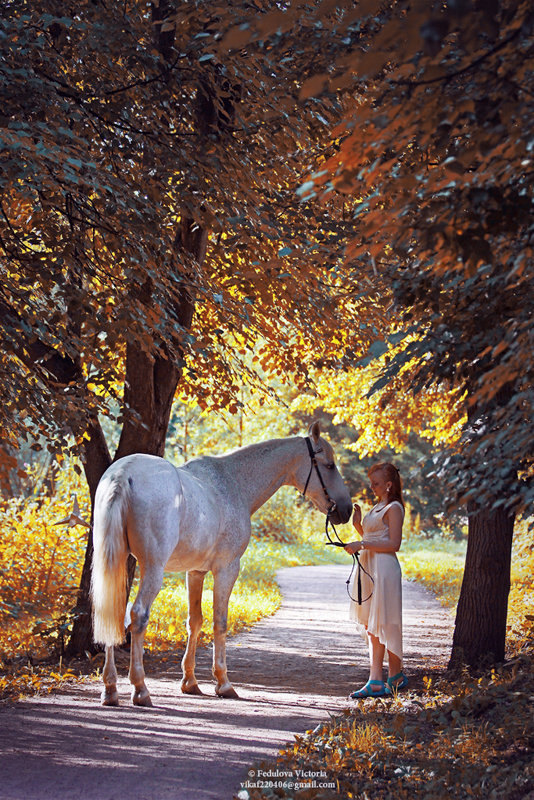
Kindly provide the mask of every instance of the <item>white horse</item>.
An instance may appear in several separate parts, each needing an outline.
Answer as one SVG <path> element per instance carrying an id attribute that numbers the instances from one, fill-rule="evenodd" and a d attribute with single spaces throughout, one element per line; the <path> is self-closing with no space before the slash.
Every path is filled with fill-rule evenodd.
<path id="1" fill-rule="evenodd" d="M 241 448 L 221 456 L 195 458 L 178 469 L 162 458 L 143 454 L 136 454 L 122 458 L 110 466 L 100 481 L 95 498 L 92 585 L 94 640 L 105 645 L 102 705 L 118 705 L 117 678 L 113 647 L 124 640 L 125 628 L 127 556 L 130 551 L 136 558 L 140 569 L 140 585 L 131 613 L 131 647 L 129 676 L 134 705 L 152 706 L 143 668 L 143 641 L 151 606 L 162 585 L 164 571 L 186 571 L 188 595 L 188 640 L 182 663 L 183 677 L 181 688 L 187 694 L 201 694 L 195 676 L 195 658 L 197 638 L 202 624 L 201 600 L 204 577 L 209 570 L 214 574 L 213 607 L 214 629 L 213 669 L 217 694 L 224 697 L 238 697 L 227 676 L 225 647 L 229 598 L 239 571 L 240 561 L 251 536 L 250 516 L 283 485 L 291 485 L 310 497 L 315 506 L 335 523 L 344 523 L 350 518 L 352 507 L 351 497 L 335 464 L 332 446 L 320 435 L 319 422 L 311 425 L 308 438 L 298 437 L 271 440 Z"/>

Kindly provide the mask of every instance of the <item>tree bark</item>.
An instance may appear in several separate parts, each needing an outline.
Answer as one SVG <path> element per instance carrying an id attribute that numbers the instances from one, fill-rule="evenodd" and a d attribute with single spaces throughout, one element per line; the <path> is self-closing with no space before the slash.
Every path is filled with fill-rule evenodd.
<path id="1" fill-rule="evenodd" d="M 127 348 L 124 400 L 126 418 L 124 422 L 116 454 L 114 460 L 135 453 L 143 453 L 164 456 L 165 440 L 174 394 L 178 383 L 179 371 L 169 360 L 151 356 L 135 343 L 128 343 Z"/>
<path id="2" fill-rule="evenodd" d="M 66 649 L 66 655 L 70 657 L 88 652 L 95 652 L 92 634 L 92 613 L 90 599 L 91 568 L 93 548 L 92 521 L 91 517 L 91 527 L 88 534 L 83 566 L 77 596 L 77 601 L 74 610 L 74 620 L 71 634 Z M 97 487 L 101 477 L 111 463 L 111 458 L 103 432 L 97 419 L 90 427 L 88 431 L 90 437 L 84 447 L 84 469 L 89 489 L 91 501 L 91 508 L 94 509 L 94 500 Z"/>
<path id="3" fill-rule="evenodd" d="M 468 542 L 465 566 L 457 612 L 449 669 L 455 669 L 463 664 L 476 668 L 492 663 L 503 662 L 505 655 L 507 610 L 510 584 L 511 553 L 515 513 L 504 505 L 494 509 L 495 498 L 486 501 L 484 508 L 472 501 L 468 504 Z M 494 411 L 505 407 L 514 389 L 510 384 L 505 384 L 493 400 L 482 406 L 471 404 L 468 409 L 470 435 L 474 444 L 482 433 L 487 436 L 489 431 L 496 431 L 498 424 L 495 420 Z M 517 465 L 507 464 L 508 478 L 510 484 L 517 480 Z M 489 464 L 502 464 L 497 445 Z"/>
<path id="4" fill-rule="evenodd" d="M 464 664 L 476 668 L 488 663 L 503 662 L 505 654 L 506 627 L 508 599 L 510 584 L 511 553 L 514 522 L 514 516 L 501 508 L 493 511 L 477 510 L 469 518 L 468 543 L 464 573 L 458 606 L 449 668 L 454 669 Z"/>

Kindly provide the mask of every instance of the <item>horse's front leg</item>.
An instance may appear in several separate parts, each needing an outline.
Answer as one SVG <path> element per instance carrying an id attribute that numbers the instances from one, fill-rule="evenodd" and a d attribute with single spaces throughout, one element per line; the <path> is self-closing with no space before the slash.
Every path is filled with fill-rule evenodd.
<path id="1" fill-rule="evenodd" d="M 239 698 L 228 679 L 226 663 L 226 643 L 228 608 L 230 595 L 239 572 L 239 559 L 235 560 L 232 564 L 221 570 L 214 571 L 213 606 L 214 628 L 213 669 L 213 674 L 216 680 L 216 695 L 227 698 Z"/>
<path id="2" fill-rule="evenodd" d="M 140 563 L 141 576 L 139 589 L 131 611 L 131 645 L 129 679 L 132 685 L 132 701 L 135 706 L 152 706 L 151 698 L 145 683 L 145 674 L 143 664 L 143 644 L 146 628 L 148 624 L 151 606 L 161 587 L 163 580 L 163 566 L 150 565 L 144 569 Z"/>
<path id="3" fill-rule="evenodd" d="M 113 646 L 105 646 L 105 661 L 102 675 L 104 684 L 104 688 L 101 695 L 101 704 L 105 706 L 119 706 L 119 697 L 117 689 L 117 682 L 118 676 L 115 663 Z"/>
<path id="4" fill-rule="evenodd" d="M 186 649 L 182 661 L 183 679 L 181 685 L 182 693 L 198 695 L 202 693 L 197 682 L 195 675 L 196 646 L 203 619 L 202 614 L 202 594 L 205 572 L 189 571 L 186 576 L 186 581 L 188 593 L 188 616 L 187 625 L 188 637 Z"/>

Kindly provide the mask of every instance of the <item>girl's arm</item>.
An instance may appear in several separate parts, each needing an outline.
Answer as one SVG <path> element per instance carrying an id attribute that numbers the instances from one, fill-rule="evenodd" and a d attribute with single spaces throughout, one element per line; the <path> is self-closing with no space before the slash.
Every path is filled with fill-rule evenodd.
<path id="1" fill-rule="evenodd" d="M 360 505 L 354 504 L 354 511 L 352 521 L 354 527 L 363 538 L 364 534 L 361 522 L 361 510 Z M 362 541 L 354 541 L 356 542 L 347 543 L 344 548 L 351 555 L 356 552 L 362 549 Z"/>
<path id="2" fill-rule="evenodd" d="M 360 506 L 358 504 L 354 504 L 354 511 L 352 521 L 354 527 L 363 538 L 363 530 L 361 522 L 362 517 L 361 510 Z"/>
<path id="3" fill-rule="evenodd" d="M 381 540 L 368 541 L 364 539 L 346 544 L 345 549 L 348 553 L 352 554 L 359 551 L 364 548 L 375 552 L 389 553 L 387 552 L 397 552 L 400 548 L 402 537 L 403 513 L 397 504 L 391 506 L 383 516 L 387 520 L 389 532 L 389 536 Z M 363 529 L 361 533 L 363 537 Z"/>

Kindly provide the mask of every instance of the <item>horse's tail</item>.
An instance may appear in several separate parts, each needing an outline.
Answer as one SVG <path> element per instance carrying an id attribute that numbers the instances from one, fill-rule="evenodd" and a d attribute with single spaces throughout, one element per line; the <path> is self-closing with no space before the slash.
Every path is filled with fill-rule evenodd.
<path id="1" fill-rule="evenodd" d="M 108 646 L 123 643 L 125 632 L 124 623 L 126 610 L 127 566 L 128 547 L 126 533 L 126 515 L 129 499 L 129 489 L 128 484 L 115 478 L 105 478 L 98 487 L 95 499 L 93 539 L 94 550 L 93 555 L 91 583 L 91 593 L 93 609 L 93 629 L 94 641 Z"/>

